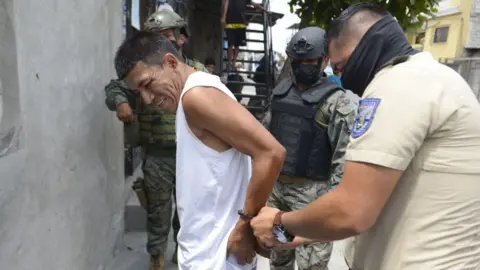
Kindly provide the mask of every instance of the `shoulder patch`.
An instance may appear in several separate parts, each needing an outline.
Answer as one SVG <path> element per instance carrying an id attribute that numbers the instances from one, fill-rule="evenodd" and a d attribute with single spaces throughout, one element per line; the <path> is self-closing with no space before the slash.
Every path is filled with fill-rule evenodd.
<path id="1" fill-rule="evenodd" d="M 367 98 L 365 99 L 361 99 L 359 103 L 358 112 L 355 119 L 351 134 L 353 138 L 357 138 L 363 135 L 370 127 L 374 117 L 377 108 L 381 100 L 378 98 Z"/>

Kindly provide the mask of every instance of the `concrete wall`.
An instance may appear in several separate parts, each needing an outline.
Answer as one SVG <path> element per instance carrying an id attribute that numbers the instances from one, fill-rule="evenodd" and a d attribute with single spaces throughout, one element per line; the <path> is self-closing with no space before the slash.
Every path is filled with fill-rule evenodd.
<path id="1" fill-rule="evenodd" d="M 0 269 L 23 270 L 92 270 L 103 269 L 113 255 L 115 244 L 121 240 L 123 228 L 124 190 L 122 132 L 121 125 L 105 107 L 103 87 L 113 75 L 113 53 L 122 38 L 122 0 L 1 0 L 0 6 L 0 91 L 2 98 L 0 128 Z"/>

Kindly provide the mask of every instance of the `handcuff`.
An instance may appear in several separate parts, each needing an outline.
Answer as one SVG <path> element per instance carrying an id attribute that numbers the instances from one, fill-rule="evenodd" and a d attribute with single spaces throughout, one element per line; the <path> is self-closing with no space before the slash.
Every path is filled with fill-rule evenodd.
<path id="1" fill-rule="evenodd" d="M 273 222 L 273 226 L 272 233 L 276 240 L 283 244 L 293 241 L 294 237 L 294 236 L 287 232 L 281 223 L 281 217 L 284 213 L 283 211 L 279 211 L 276 215 Z M 255 217 L 251 215 L 246 213 L 242 210 L 238 210 L 238 215 L 243 219 L 247 221 L 251 220 Z"/>
<path id="2" fill-rule="evenodd" d="M 238 212 L 237 212 L 240 217 L 241 218 L 247 221 L 253 220 L 252 219 L 256 216 L 250 215 L 246 213 L 242 210 L 238 210 Z"/>

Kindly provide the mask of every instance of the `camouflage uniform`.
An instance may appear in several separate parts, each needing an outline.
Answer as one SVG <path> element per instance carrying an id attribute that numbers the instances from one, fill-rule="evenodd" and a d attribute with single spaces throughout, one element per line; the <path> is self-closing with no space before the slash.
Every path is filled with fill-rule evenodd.
<path id="1" fill-rule="evenodd" d="M 273 92 L 269 116 L 270 133 L 287 149 L 287 156 L 280 175 L 266 205 L 277 208 L 283 211 L 293 211 L 301 209 L 338 185 L 343 175 L 344 158 L 356 112 L 357 104 L 342 88 L 331 82 L 323 75 L 303 91 L 297 90 L 295 70 L 289 76 L 278 83 Z M 280 270 L 293 270 L 296 260 L 299 269 L 323 270 L 327 269 L 333 246 L 332 242 L 321 242 L 298 247 L 294 250 L 276 251 L 271 262 L 271 269 Z M 315 52 L 315 45 L 322 46 L 317 55 L 309 56 L 302 59 L 323 59 L 323 30 L 317 27 L 301 29 L 295 36 L 287 48 L 287 55 L 292 47 L 298 50 L 307 47 L 306 52 Z"/>
<path id="2" fill-rule="evenodd" d="M 147 251 L 152 255 L 162 255 L 166 251 L 172 213 L 172 192 L 175 181 L 175 137 L 174 118 L 170 117 L 165 117 L 164 113 L 157 109 L 139 102 L 139 98 L 126 84 L 123 80 L 113 80 L 105 87 L 107 107 L 114 112 L 117 106 L 122 103 L 127 103 L 138 112 L 137 116 L 139 125 L 134 128 L 139 128 L 140 142 L 144 153 L 144 157 L 142 169 L 144 174 L 144 185 L 148 203 L 147 211 L 148 215 L 147 229 L 148 235 Z M 165 148 L 163 143 L 156 143 L 155 139 L 160 139 L 162 126 L 166 121 L 170 122 L 169 135 L 169 140 L 174 144 L 167 148 Z M 174 240 L 179 228 L 177 215 L 174 216 Z M 152 131 L 155 129 L 159 129 L 155 135 Z M 164 118 L 163 123 L 159 122 Z"/>
<path id="3" fill-rule="evenodd" d="M 133 92 L 126 84 L 123 80 L 113 80 L 105 87 L 106 99 L 106 106 L 114 112 L 119 104 L 128 103 L 132 108 L 138 112 L 138 118 L 142 148 L 144 151 L 144 159 L 142 168 L 144 175 L 144 185 L 148 203 L 147 211 L 148 215 L 147 230 L 148 234 L 147 251 L 154 256 L 164 254 L 167 248 L 168 241 L 168 237 L 172 215 L 172 191 L 175 196 L 175 182 L 176 162 L 175 157 L 176 153 L 175 144 L 175 115 L 171 114 L 167 114 L 155 107 L 139 103 L 140 97 Z M 175 211 L 172 224 L 174 233 L 173 240 L 177 242 L 177 235 L 180 227 L 177 210 Z M 202 64 L 196 61 L 187 59 L 186 63 L 197 69 L 206 70 Z"/>
<path id="4" fill-rule="evenodd" d="M 299 182 L 277 181 L 267 203 L 269 206 L 277 208 L 283 211 L 293 211 L 301 209 L 319 197 L 338 185 L 343 175 L 345 151 L 349 141 L 350 131 L 354 121 L 357 105 L 355 101 L 342 91 L 337 91 L 327 98 L 324 104 L 320 107 L 315 120 L 319 126 L 324 125 L 325 118 L 329 119 L 328 125 L 328 135 L 330 144 L 334 150 L 331 165 L 331 175 L 329 179 Z M 301 246 L 293 250 L 277 251 L 275 260 L 271 262 L 271 268 L 277 270 L 287 270 L 294 269 L 294 263 L 296 258 L 299 269 L 326 269 L 331 255 L 333 244 L 330 242 L 321 242 L 305 246 Z"/>

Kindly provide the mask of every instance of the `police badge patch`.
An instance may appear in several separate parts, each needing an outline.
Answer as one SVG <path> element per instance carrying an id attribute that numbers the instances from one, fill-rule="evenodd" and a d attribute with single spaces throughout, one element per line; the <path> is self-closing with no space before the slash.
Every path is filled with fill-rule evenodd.
<path id="1" fill-rule="evenodd" d="M 351 134 L 353 138 L 357 138 L 363 135 L 369 128 L 372 122 L 377 108 L 381 100 L 377 98 L 368 98 L 364 99 L 361 99 L 359 102 L 358 112 L 355 119 Z"/>

